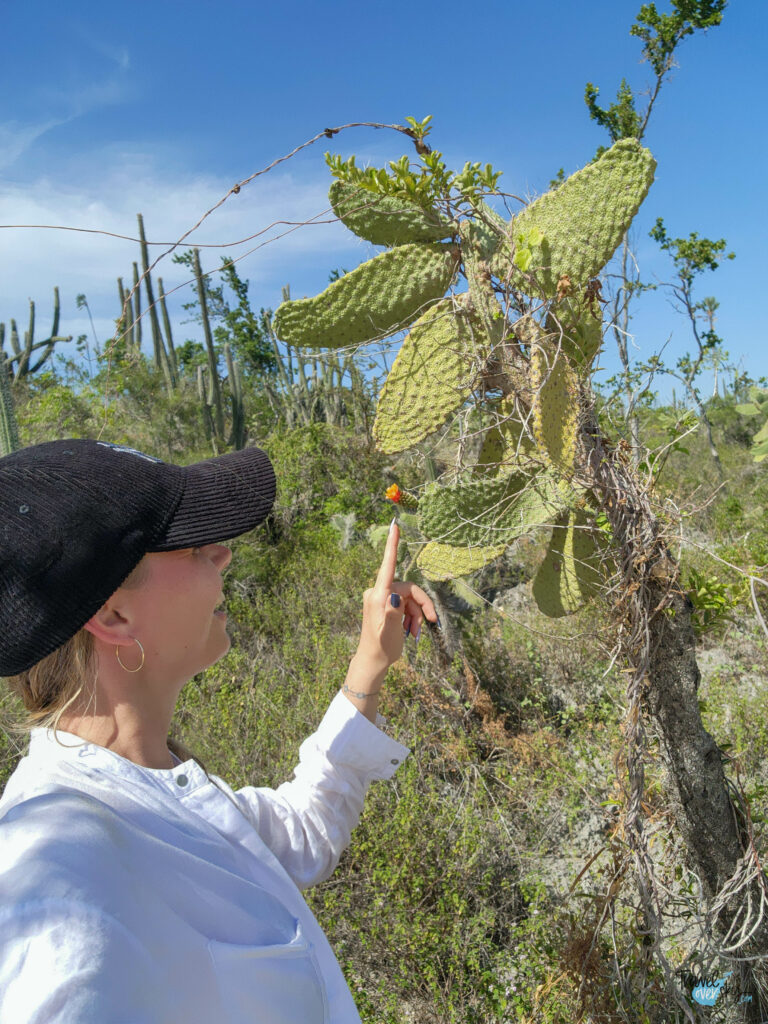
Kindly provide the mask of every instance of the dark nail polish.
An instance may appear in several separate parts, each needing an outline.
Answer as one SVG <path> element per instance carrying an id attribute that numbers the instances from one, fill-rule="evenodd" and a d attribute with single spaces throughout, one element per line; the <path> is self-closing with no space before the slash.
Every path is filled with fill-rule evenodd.
<path id="1" fill-rule="evenodd" d="M 400 595 L 396 593 L 392 593 L 390 597 L 390 601 L 392 606 L 396 608 L 400 608 L 401 600 Z"/>
<path id="2" fill-rule="evenodd" d="M 442 630 L 442 624 L 440 619 L 439 614 L 436 613 L 437 625 L 438 628 Z"/>

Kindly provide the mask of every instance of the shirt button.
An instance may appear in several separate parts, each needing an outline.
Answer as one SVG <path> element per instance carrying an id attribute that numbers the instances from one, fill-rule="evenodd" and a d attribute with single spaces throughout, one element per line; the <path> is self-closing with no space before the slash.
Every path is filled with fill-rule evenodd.
<path id="1" fill-rule="evenodd" d="M 175 778 L 177 785 L 181 787 L 185 787 L 188 783 L 188 778 L 185 774 L 181 774 Z"/>
<path id="2" fill-rule="evenodd" d="M 397 765 L 400 763 L 399 759 L 395 759 L 393 758 L 390 763 L 393 765 Z"/>

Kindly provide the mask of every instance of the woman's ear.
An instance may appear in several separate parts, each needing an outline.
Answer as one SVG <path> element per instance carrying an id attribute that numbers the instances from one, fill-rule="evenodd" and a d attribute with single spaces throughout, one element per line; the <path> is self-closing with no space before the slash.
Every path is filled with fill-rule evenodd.
<path id="1" fill-rule="evenodd" d="M 110 601 L 105 604 L 83 627 L 97 638 L 108 644 L 116 644 L 130 639 L 128 620 L 115 608 Z"/>

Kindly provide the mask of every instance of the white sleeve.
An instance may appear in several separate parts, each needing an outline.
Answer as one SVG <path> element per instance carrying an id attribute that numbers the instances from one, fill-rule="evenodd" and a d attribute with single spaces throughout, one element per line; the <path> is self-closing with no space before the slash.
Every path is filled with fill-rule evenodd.
<path id="1" fill-rule="evenodd" d="M 141 946 L 117 920 L 90 906 L 66 899 L 44 899 L 6 908 L 0 915 L 0 1021 L 16 1024 L 164 1024 L 168 1008 L 156 975 L 157 969 Z"/>
<path id="2" fill-rule="evenodd" d="M 393 740 L 361 714 L 340 692 L 332 702 L 319 727 L 301 746 L 293 780 L 273 789 L 245 787 L 234 794 L 243 812 L 299 888 L 306 888 L 328 878 L 335 868 L 362 811 L 366 791 L 372 780 L 390 778 L 410 752 L 407 748 Z"/>

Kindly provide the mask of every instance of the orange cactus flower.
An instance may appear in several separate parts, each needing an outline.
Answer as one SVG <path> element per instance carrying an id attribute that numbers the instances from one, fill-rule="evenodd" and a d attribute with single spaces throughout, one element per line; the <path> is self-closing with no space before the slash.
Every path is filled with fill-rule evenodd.
<path id="1" fill-rule="evenodd" d="M 393 503 L 398 504 L 401 500 L 403 493 L 396 483 L 391 485 L 386 489 L 385 494 L 386 498 L 392 501 Z"/>

